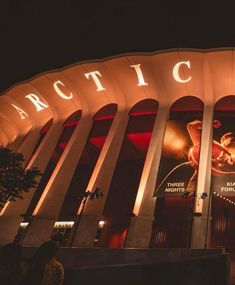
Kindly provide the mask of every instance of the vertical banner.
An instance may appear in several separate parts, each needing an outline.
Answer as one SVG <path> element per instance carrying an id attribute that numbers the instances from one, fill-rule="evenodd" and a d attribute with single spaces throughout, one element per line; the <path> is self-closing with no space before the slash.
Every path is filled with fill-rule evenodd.
<path id="1" fill-rule="evenodd" d="M 202 125 L 202 120 L 192 120 L 192 118 L 182 119 L 168 120 L 166 127 L 163 143 L 163 147 L 156 184 L 155 196 L 161 197 L 162 196 L 181 196 L 186 191 L 193 193 L 196 189 L 199 157 L 200 151 L 200 145 Z"/>
<path id="2" fill-rule="evenodd" d="M 214 120 L 213 125 L 214 126 L 212 148 L 212 161 L 211 174 L 212 172 L 211 183 L 212 191 L 223 196 L 235 196 L 235 126 L 234 122 L 232 118 L 225 117 L 221 117 Z"/>

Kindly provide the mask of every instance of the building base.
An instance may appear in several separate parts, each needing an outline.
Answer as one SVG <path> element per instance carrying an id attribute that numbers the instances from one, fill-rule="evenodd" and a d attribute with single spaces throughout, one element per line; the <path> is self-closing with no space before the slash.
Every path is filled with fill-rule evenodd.
<path id="1" fill-rule="evenodd" d="M 55 221 L 55 219 L 46 218 L 42 217 L 32 217 L 30 223 L 23 234 L 21 241 L 22 245 L 25 246 L 38 246 L 42 244 L 44 242 L 50 239 Z"/>
<path id="2" fill-rule="evenodd" d="M 150 241 L 151 237 L 153 220 L 155 218 L 148 216 L 140 216 L 136 217 L 131 217 L 130 225 L 129 228 L 125 244 L 126 249 L 127 248 L 148 248 L 149 246 Z"/>
<path id="3" fill-rule="evenodd" d="M 0 245 L 3 245 L 10 242 L 13 242 L 14 239 L 20 226 L 21 221 L 22 223 L 23 218 L 21 217 L 14 217 L 2 216 L 0 220 Z"/>

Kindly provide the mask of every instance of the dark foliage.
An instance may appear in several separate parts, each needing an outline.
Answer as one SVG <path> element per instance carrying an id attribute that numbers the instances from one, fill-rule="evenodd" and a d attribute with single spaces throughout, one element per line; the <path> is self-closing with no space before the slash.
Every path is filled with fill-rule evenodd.
<path id="1" fill-rule="evenodd" d="M 6 202 L 11 201 L 16 201 L 16 199 L 23 199 L 23 193 L 28 191 L 32 188 L 36 187 L 38 183 L 37 178 L 42 175 L 37 167 L 33 167 L 25 170 L 22 166 L 24 159 L 23 154 L 15 152 L 9 149 L 4 147 L 0 147 L 0 206 L 3 206 Z"/>

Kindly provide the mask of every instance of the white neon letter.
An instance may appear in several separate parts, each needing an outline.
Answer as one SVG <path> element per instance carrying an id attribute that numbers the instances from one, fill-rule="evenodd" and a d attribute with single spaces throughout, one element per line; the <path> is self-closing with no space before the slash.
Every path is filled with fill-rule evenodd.
<path id="1" fill-rule="evenodd" d="M 19 114 L 22 120 L 23 119 L 25 118 L 28 117 L 28 114 L 23 110 L 17 106 L 13 104 L 11 104 L 16 110 Z"/>
<path id="2" fill-rule="evenodd" d="M 91 78 L 89 77 L 91 76 L 95 83 L 97 88 L 96 91 L 104 91 L 105 89 L 102 85 L 98 77 L 98 76 L 101 77 L 102 77 L 102 76 L 99 71 L 94 71 L 92 72 L 86 73 L 84 74 L 87 79 Z"/>
<path id="3" fill-rule="evenodd" d="M 38 96 L 32 93 L 31 94 L 24 96 L 27 98 L 35 105 L 36 109 L 37 113 L 38 112 L 46 108 L 48 108 L 48 105 L 42 102 Z"/>
<path id="4" fill-rule="evenodd" d="M 142 86 L 147 85 L 149 84 L 145 82 L 141 68 L 140 69 L 141 64 L 135 64 L 137 65 L 132 65 L 129 67 L 133 67 L 135 70 L 137 75 L 138 81 L 138 85 L 136 86 Z"/>
<path id="5" fill-rule="evenodd" d="M 180 78 L 179 73 L 179 69 L 181 66 L 182 65 L 186 65 L 190 70 L 190 61 L 181 61 L 183 62 L 179 62 L 176 64 L 175 65 L 173 69 L 173 76 L 176 81 L 182 83 L 186 83 L 190 81 L 192 77 L 190 76 L 186 79 L 184 79 Z"/>
<path id="6" fill-rule="evenodd" d="M 53 84 L 53 86 L 57 94 L 62 98 L 66 100 L 69 100 L 73 98 L 73 95 L 71 91 L 69 95 L 70 96 L 65 95 L 61 90 L 58 85 L 66 86 L 65 85 L 65 84 L 59 80 L 57 82 L 56 80 Z"/>

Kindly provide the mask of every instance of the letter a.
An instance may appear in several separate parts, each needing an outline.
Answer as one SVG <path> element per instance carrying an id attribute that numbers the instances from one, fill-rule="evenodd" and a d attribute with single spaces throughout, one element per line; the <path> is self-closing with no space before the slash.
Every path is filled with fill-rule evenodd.
<path id="1" fill-rule="evenodd" d="M 16 110 L 19 114 L 22 120 L 23 119 L 25 118 L 28 117 L 28 114 L 20 108 L 17 106 L 13 104 L 11 104 Z"/>

